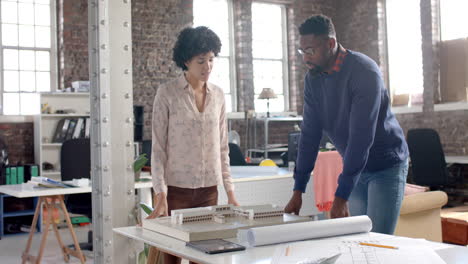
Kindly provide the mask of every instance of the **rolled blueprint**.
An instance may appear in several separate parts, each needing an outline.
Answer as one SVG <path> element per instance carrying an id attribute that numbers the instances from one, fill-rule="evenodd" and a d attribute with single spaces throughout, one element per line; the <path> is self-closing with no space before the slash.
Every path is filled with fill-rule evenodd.
<path id="1" fill-rule="evenodd" d="M 311 239 L 351 234 L 356 233 L 369 232 L 372 228 L 372 223 L 369 217 L 365 215 L 361 216 L 358 216 L 326 220 L 305 222 L 277 225 L 260 227 L 238 230 L 238 241 L 243 244 L 251 247 L 286 242 Z"/>

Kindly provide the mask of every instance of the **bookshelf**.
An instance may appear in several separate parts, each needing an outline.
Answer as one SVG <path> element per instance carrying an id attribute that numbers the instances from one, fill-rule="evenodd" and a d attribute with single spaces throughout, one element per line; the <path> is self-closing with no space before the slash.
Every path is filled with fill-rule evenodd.
<path id="1" fill-rule="evenodd" d="M 53 93 L 40 93 L 40 105 L 47 104 L 50 108 L 50 113 L 43 113 L 35 116 L 34 121 L 34 142 L 35 162 L 40 166 L 40 175 L 56 180 L 61 180 L 60 169 L 60 152 L 62 144 L 53 141 L 54 136 L 57 125 L 62 119 L 67 118 L 73 119 L 82 118 L 89 118 L 90 102 L 89 93 L 68 93 L 57 92 Z M 55 168 L 51 170 L 42 170 L 42 164 L 45 162 L 51 163 Z M 70 110 L 74 113 L 66 114 L 67 113 L 54 114 L 58 110 Z"/>

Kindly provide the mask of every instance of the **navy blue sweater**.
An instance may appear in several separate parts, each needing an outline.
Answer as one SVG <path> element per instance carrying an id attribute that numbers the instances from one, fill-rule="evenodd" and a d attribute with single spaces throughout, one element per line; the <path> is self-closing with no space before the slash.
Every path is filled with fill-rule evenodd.
<path id="1" fill-rule="evenodd" d="M 327 135 L 343 158 L 343 172 L 339 175 L 338 186 L 335 195 L 347 200 L 360 175 L 364 171 L 377 171 L 389 168 L 407 159 L 408 155 L 408 149 L 402 129 L 391 110 L 388 92 L 384 85 L 380 70 L 376 63 L 366 55 L 349 50 L 339 71 L 315 76 L 307 74 L 305 78 L 304 101 L 304 109 L 295 175 L 295 184 L 294 189 L 304 192 L 315 164 L 322 132 Z"/>

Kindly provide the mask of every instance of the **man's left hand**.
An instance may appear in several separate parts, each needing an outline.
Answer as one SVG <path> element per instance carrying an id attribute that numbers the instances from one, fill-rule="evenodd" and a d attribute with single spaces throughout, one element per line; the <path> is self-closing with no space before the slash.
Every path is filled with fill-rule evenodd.
<path id="1" fill-rule="evenodd" d="M 336 197 L 336 195 L 330 212 L 330 218 L 336 218 L 349 217 L 350 215 L 348 204 L 347 200 L 343 199 L 344 198 Z"/>

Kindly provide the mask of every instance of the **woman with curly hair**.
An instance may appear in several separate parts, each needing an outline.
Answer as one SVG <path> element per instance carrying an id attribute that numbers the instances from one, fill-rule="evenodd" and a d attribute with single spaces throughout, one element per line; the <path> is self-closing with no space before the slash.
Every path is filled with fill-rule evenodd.
<path id="1" fill-rule="evenodd" d="M 220 51 L 221 45 L 220 39 L 213 31 L 206 27 L 202 26 L 194 28 L 185 28 L 180 33 L 173 49 L 173 61 L 183 70 L 183 74 L 178 78 L 158 88 L 153 107 L 152 130 L 152 149 L 151 162 L 153 185 L 156 203 L 155 210 L 147 218 L 155 218 L 161 216 L 168 216 L 171 210 L 216 205 L 218 196 L 217 185 L 222 182 L 226 191 L 229 204 L 238 205 L 234 194 L 229 165 L 227 128 L 225 112 L 225 102 L 223 90 L 217 86 L 208 82 L 213 66 L 213 61 Z M 179 258 L 165 253 L 165 264 L 181 262 Z"/>

